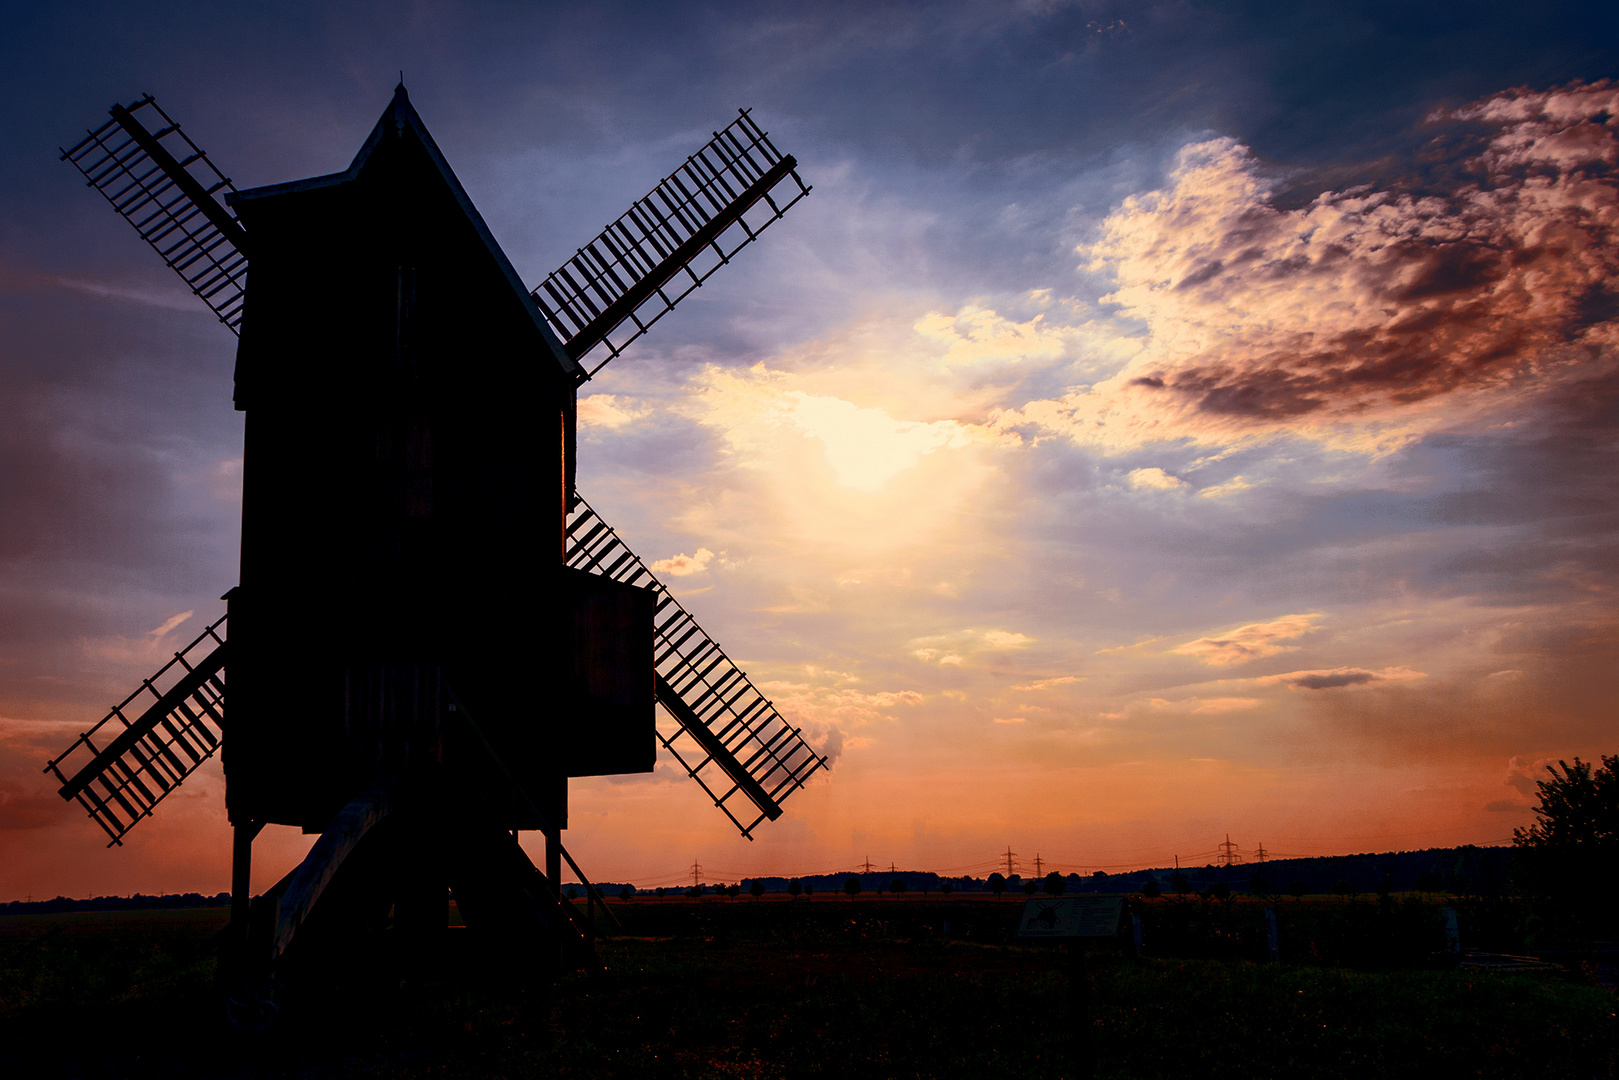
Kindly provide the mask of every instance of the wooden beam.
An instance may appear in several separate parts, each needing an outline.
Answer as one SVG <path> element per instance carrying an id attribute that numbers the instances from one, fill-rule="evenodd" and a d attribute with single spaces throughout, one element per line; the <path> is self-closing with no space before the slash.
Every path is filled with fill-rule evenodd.
<path id="1" fill-rule="evenodd" d="M 269 959 L 272 963 L 281 956 L 337 871 L 370 831 L 394 810 L 394 801 L 385 787 L 374 787 L 353 800 L 340 811 L 328 825 L 303 861 L 289 876 L 284 890 L 276 897 Z"/>

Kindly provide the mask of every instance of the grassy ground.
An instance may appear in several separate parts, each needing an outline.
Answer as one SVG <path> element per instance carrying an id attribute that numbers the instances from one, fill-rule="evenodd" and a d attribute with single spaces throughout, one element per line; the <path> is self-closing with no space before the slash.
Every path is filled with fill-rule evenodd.
<path id="1" fill-rule="evenodd" d="M 1013 902 L 802 899 L 617 904 L 627 932 L 601 946 L 607 977 L 568 976 L 555 984 L 525 979 L 513 957 L 476 955 L 468 932 L 455 932 L 436 960 L 379 947 L 309 981 L 271 1033 L 246 1039 L 225 1029 L 213 989 L 210 938 L 223 924 L 221 911 L 15 916 L 0 919 L 0 1076 L 55 1077 L 724 1077 L 1058 1077 L 1074 1075 L 1069 968 L 1060 949 L 1006 945 Z M 1089 954 L 1086 964 L 1096 1076 L 1182 1078 L 1218 1069 L 1261 1077 L 1613 1077 L 1619 1074 L 1619 1026 L 1614 995 L 1574 979 L 1484 976 L 1424 967 L 1390 972 L 1211 958 L 1138 960 L 1115 952 Z"/>

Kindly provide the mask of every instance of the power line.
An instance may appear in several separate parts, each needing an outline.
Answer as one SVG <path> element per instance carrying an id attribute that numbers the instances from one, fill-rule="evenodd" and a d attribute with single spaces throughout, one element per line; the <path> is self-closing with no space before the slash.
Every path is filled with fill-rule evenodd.
<path id="1" fill-rule="evenodd" d="M 1006 863 L 1006 876 L 1009 878 L 1015 874 L 1016 863 L 1015 862 L 1016 854 L 1008 846 L 1004 856 Z"/>

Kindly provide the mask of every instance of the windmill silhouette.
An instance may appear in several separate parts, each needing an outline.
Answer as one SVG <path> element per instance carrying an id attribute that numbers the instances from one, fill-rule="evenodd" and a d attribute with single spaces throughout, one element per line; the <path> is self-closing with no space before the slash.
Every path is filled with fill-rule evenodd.
<path id="1" fill-rule="evenodd" d="M 240 192 L 148 94 L 63 153 L 238 337 L 234 405 L 245 414 L 241 570 L 222 616 L 46 768 L 116 843 L 221 747 L 233 842 L 231 949 L 237 1019 L 258 1024 L 274 1011 L 265 991 L 285 953 L 393 910 L 394 925 L 426 934 L 445 925 L 447 885 L 470 929 L 541 944 L 548 955 L 589 960 L 592 922 L 559 893 L 563 860 L 595 892 L 562 843 L 569 777 L 649 772 L 661 743 L 746 837 L 826 763 L 574 488 L 578 388 L 810 191 L 746 110 L 532 291 L 525 289 L 400 86 L 347 171 Z M 305 861 L 259 899 L 249 895 L 252 840 L 267 822 L 321 834 Z M 545 870 L 535 868 L 515 838 L 525 828 L 546 836 Z"/>

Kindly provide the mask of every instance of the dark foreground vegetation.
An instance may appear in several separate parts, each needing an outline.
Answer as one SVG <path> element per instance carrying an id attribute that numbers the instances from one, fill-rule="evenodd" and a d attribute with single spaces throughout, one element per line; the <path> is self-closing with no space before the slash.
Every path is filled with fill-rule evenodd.
<path id="1" fill-rule="evenodd" d="M 512 948 L 480 956 L 466 931 L 452 931 L 434 954 L 396 949 L 388 931 L 355 946 L 338 964 L 305 971 L 275 1030 L 252 1037 L 227 1030 L 215 992 L 212 941 L 226 914 L 216 909 L 19 915 L 0 918 L 0 1076 L 13 1077 L 740 1077 L 1065 1077 L 1074 1073 L 1069 970 L 1060 947 L 1022 947 L 1010 936 L 1022 898 L 653 899 L 614 903 L 625 929 L 599 946 L 609 974 L 526 979 Z M 1590 963 L 1528 977 L 1462 970 L 1443 955 L 1439 905 L 1425 900 L 1280 900 L 1282 963 L 1264 962 L 1263 906 L 1181 899 L 1163 899 L 1145 909 L 1150 957 L 1134 958 L 1123 943 L 1102 943 L 1085 957 L 1097 1077 L 1613 1077 L 1619 1074 L 1619 1003 Z"/>

